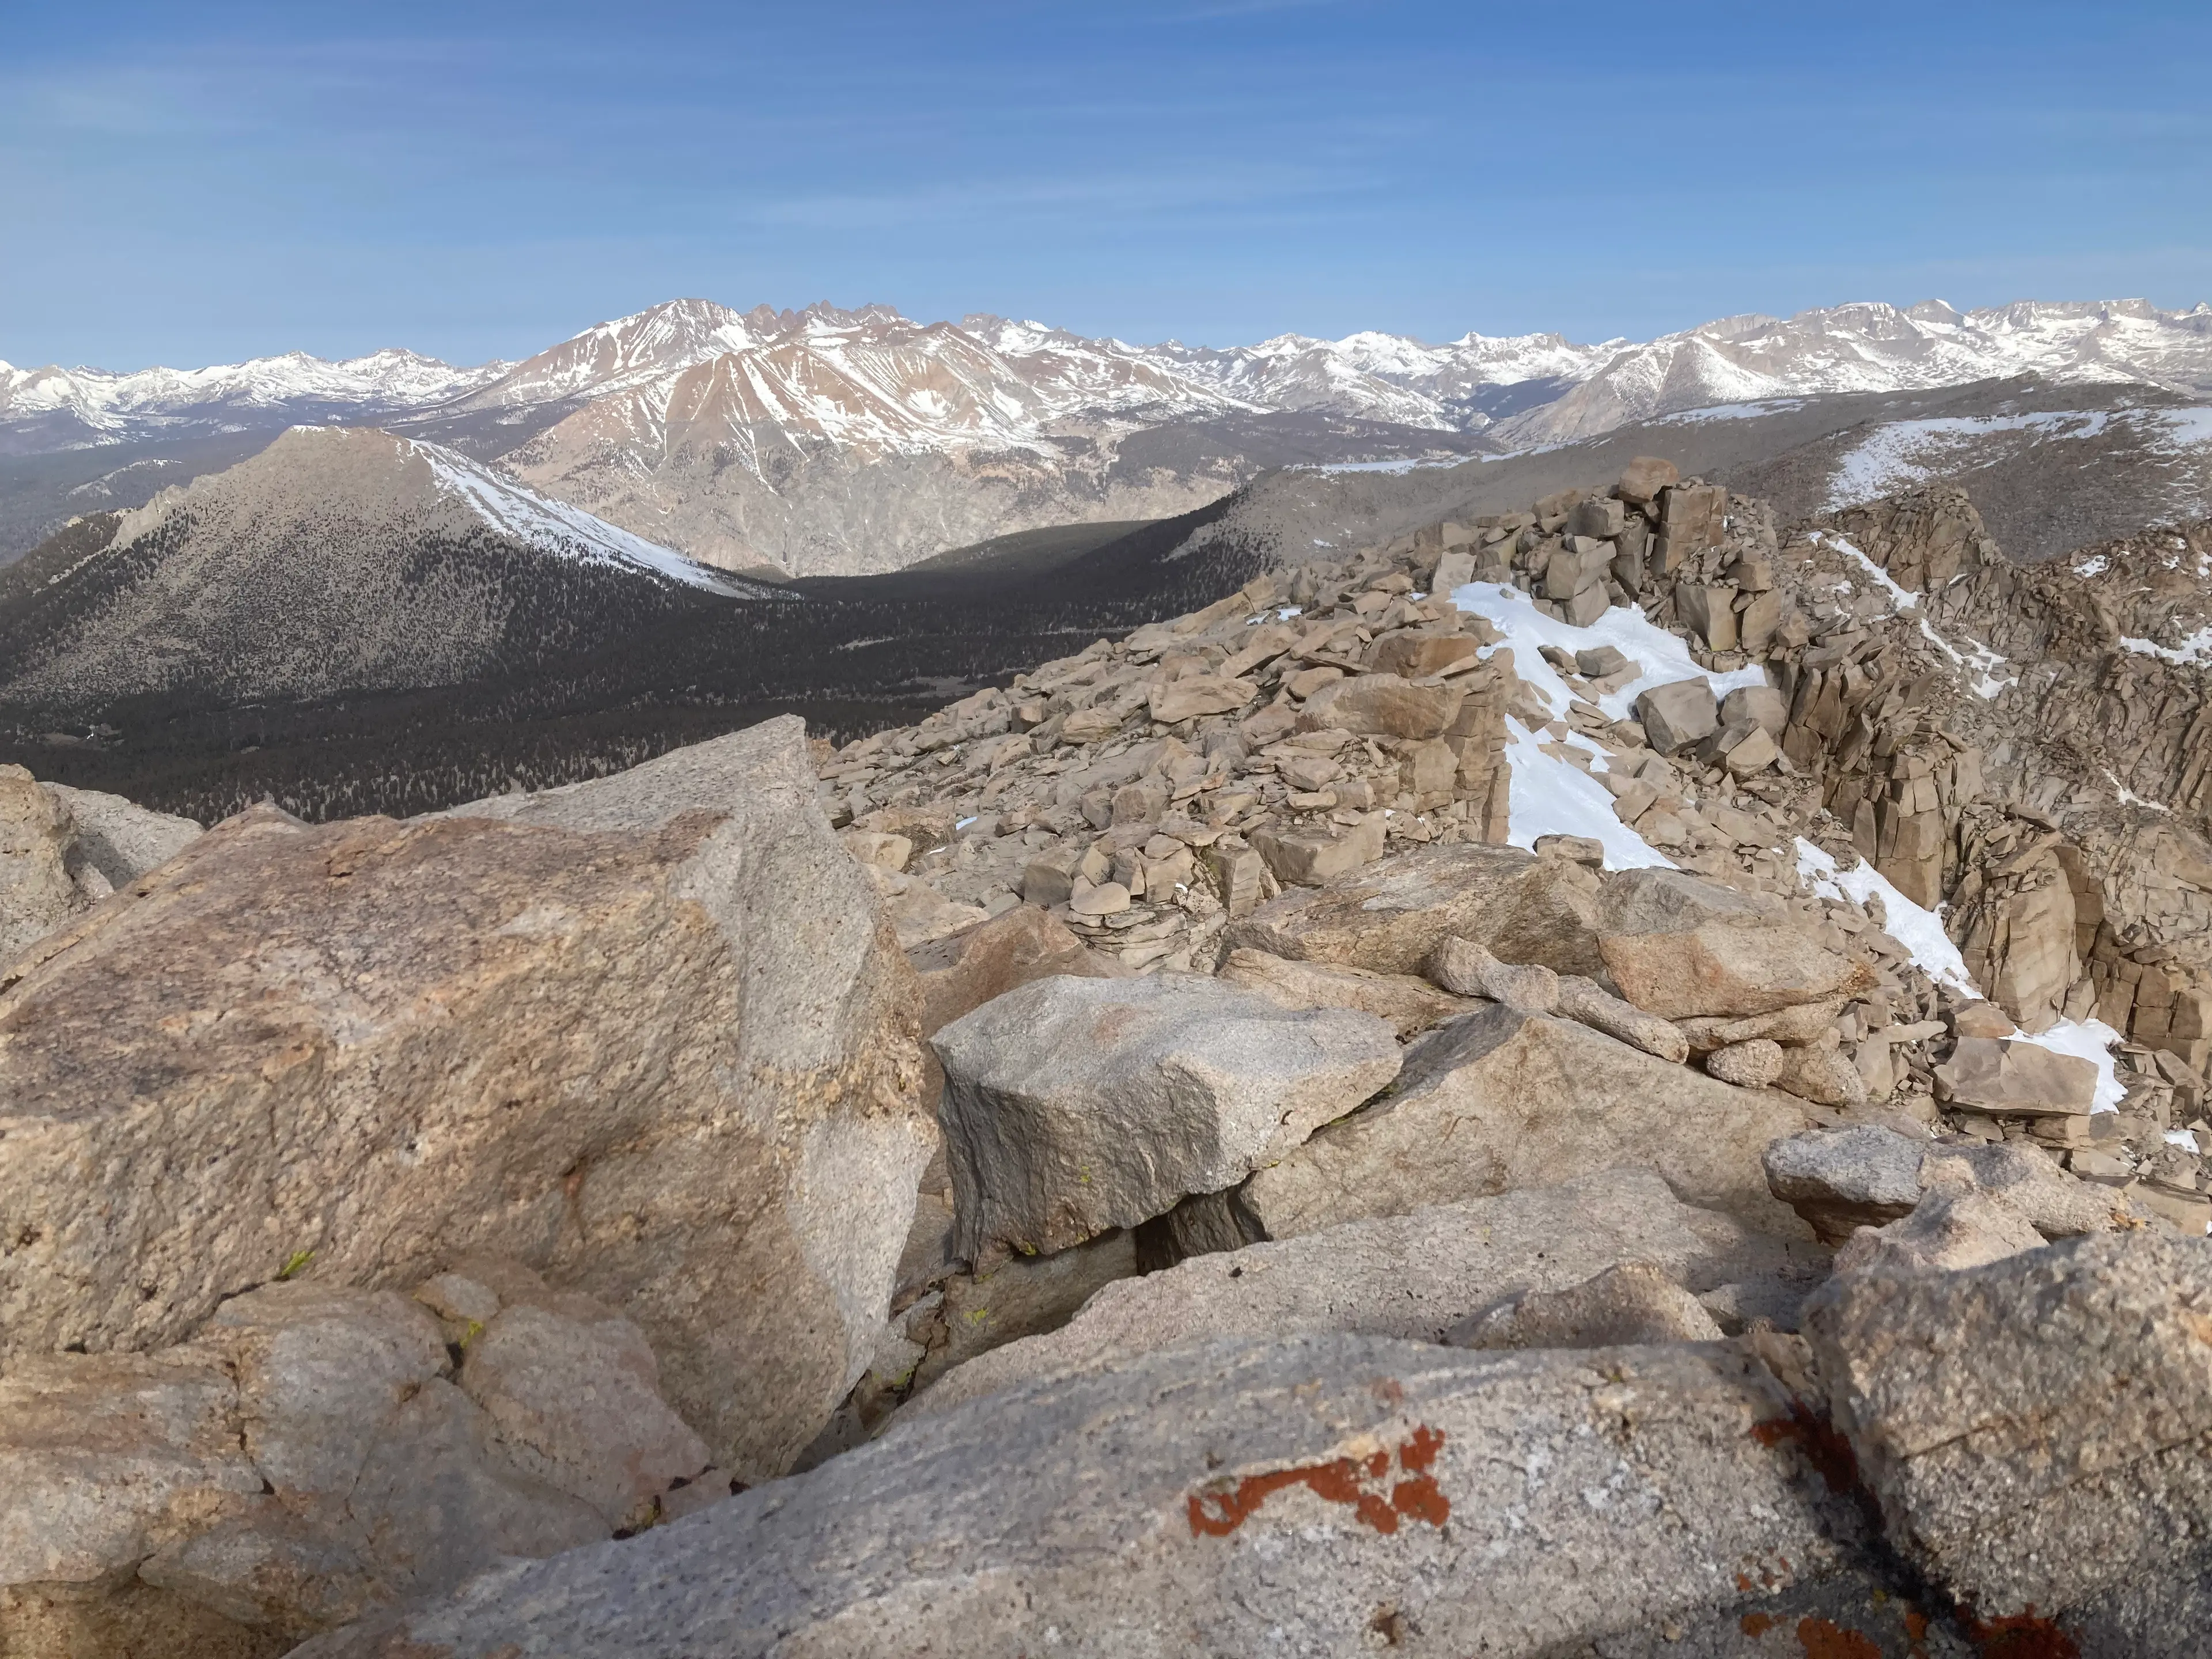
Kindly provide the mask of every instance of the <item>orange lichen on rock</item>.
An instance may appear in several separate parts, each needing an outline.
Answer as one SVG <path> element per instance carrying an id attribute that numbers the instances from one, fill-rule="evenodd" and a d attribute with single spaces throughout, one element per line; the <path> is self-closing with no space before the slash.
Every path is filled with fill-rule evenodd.
<path id="1" fill-rule="evenodd" d="M 1395 1452 L 1395 1461 L 1404 1478 L 1390 1484 L 1386 1497 L 1381 1484 L 1390 1475 L 1393 1453 L 1380 1449 L 1363 1458 L 1340 1457 L 1321 1464 L 1295 1467 L 1245 1477 L 1231 1487 L 1215 1487 L 1189 1496 L 1186 1511 L 1193 1535 L 1228 1536 L 1258 1510 L 1271 1494 L 1302 1485 L 1328 1503 L 1350 1506 L 1356 1519 L 1378 1534 L 1395 1534 L 1403 1517 L 1441 1528 L 1450 1516 L 1450 1504 L 1430 1471 L 1446 1438 L 1441 1431 L 1421 1425 Z"/>
<path id="2" fill-rule="evenodd" d="M 1796 1632 L 1808 1659 L 1882 1659 L 1881 1646 L 1860 1632 L 1845 1629 L 1825 1619 L 1808 1617 L 1800 1620 Z"/>

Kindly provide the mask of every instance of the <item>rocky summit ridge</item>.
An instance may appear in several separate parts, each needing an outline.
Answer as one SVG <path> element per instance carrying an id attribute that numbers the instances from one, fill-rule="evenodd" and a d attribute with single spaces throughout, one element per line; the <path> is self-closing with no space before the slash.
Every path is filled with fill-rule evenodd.
<path id="1" fill-rule="evenodd" d="M 2212 1604 L 2206 1067 L 2212 1063 L 2212 924 L 2203 612 L 2212 522 L 2015 565 L 1960 492 L 1929 488 L 1784 526 L 1765 503 L 1639 458 L 1611 486 L 1437 523 L 1285 570 L 842 749 L 778 719 L 604 779 L 418 817 L 304 824 L 269 806 L 201 826 L 0 770 L 0 1652 L 47 1656 L 1158 1654 L 2079 1655 L 2194 1652 Z"/>

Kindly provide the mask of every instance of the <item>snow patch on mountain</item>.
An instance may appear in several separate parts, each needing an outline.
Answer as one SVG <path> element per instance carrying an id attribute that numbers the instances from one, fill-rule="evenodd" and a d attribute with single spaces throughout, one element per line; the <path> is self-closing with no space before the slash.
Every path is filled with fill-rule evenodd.
<path id="1" fill-rule="evenodd" d="M 1702 677 L 1719 698 L 1740 686 L 1766 684 L 1762 666 L 1717 673 L 1699 668 L 1680 638 L 1656 627 L 1633 608 L 1617 607 L 1581 629 L 1542 613 L 1516 586 L 1475 581 L 1455 589 L 1448 596 L 1462 614 L 1483 616 L 1504 637 L 1478 653 L 1486 659 L 1507 650 L 1517 678 L 1537 693 L 1555 717 L 1565 717 L 1574 694 L 1540 652 L 1547 646 L 1572 653 L 1610 645 L 1624 653 L 1641 671 L 1636 678 L 1599 697 L 1597 705 L 1610 719 L 1631 718 L 1636 697 L 1660 685 Z M 1572 732 L 1559 746 L 1508 717 L 1510 840 L 1532 848 L 1537 837 L 1557 834 L 1583 836 L 1601 843 L 1608 869 L 1673 866 L 1671 861 L 1616 816 L 1611 793 L 1592 775 L 1610 769 L 1600 747 Z M 1589 769 L 1555 751 L 1561 746 L 1587 754 Z"/>
<path id="2" fill-rule="evenodd" d="M 496 531 L 512 539 L 552 555 L 588 562 L 646 569 L 665 578 L 731 597 L 770 598 L 776 590 L 712 570 L 674 550 L 654 544 L 574 507 L 533 492 L 445 447 L 419 440 L 400 440 L 403 451 L 426 460 L 441 489 L 462 500 Z"/>
<path id="3" fill-rule="evenodd" d="M 1900 421 L 1879 426 L 1840 459 L 1832 481 L 1826 508 L 1836 511 L 1915 487 L 1939 474 L 1948 457 L 1981 440 L 2002 433 L 2030 433 L 2039 439 L 2091 439 L 2102 434 L 2113 416 L 2106 411 L 2053 411 L 2024 415 Z"/>
<path id="4" fill-rule="evenodd" d="M 1613 356 L 1624 342 L 1581 347 L 1554 333 L 1498 337 L 1471 333 L 1440 346 L 1376 331 L 1361 331 L 1334 341 L 1286 333 L 1249 346 L 1219 349 L 1187 347 L 1176 341 L 1129 350 L 1161 367 L 1253 406 L 1287 411 L 1312 410 L 1443 430 L 1476 430 L 1492 422 L 1468 401 L 1482 388 L 1520 386 L 1531 380 L 1569 384 L 1585 378 Z"/>

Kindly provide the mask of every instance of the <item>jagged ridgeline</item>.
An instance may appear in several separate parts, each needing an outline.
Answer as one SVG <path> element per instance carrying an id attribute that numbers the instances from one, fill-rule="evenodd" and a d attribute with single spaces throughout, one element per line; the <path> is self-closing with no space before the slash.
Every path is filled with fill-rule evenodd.
<path id="1" fill-rule="evenodd" d="M 0 576 L 0 756 L 62 781 L 113 792 L 210 823 L 265 797 L 307 818 L 431 811 L 469 798 L 599 776 L 781 712 L 800 713 L 815 735 L 849 741 L 1096 638 L 1205 604 L 1250 578 L 1264 554 L 1231 536 L 1187 554 L 1182 544 L 1223 506 L 1016 560 L 778 586 L 710 569 L 513 483 L 440 447 L 376 432 L 299 429 L 246 463 L 131 512 L 82 518 Z"/>

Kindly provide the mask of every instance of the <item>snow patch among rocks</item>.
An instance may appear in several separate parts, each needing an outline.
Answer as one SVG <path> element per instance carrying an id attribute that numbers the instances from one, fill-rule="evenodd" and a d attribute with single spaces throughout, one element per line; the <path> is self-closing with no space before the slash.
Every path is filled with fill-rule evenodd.
<path id="1" fill-rule="evenodd" d="M 1606 866 L 1610 869 L 1674 866 L 1615 815 L 1612 796 L 1595 779 L 1570 762 L 1543 751 L 1536 737 L 1517 720 L 1508 717 L 1506 757 L 1510 769 L 1510 842 L 1530 849 L 1540 837 L 1555 834 L 1586 837 L 1598 842 L 1604 847 Z"/>
<path id="2" fill-rule="evenodd" d="M 1542 696 L 1556 717 L 1565 717 L 1572 696 L 1560 675 L 1540 654 L 1547 645 L 1571 653 L 1613 645 L 1643 671 L 1638 678 L 1595 699 L 1595 705 L 1611 720 L 1632 718 L 1636 698 L 1658 686 L 1701 678 L 1709 682 L 1717 700 L 1738 687 L 1766 685 L 1765 671 L 1758 665 L 1726 672 L 1709 672 L 1695 664 L 1684 641 L 1650 623 L 1638 610 L 1616 605 L 1587 628 L 1578 628 L 1543 613 L 1516 586 L 1475 581 L 1455 589 L 1449 597 L 1463 615 L 1480 615 L 1505 636 L 1501 644 L 1512 648 L 1515 673 Z M 1499 647 L 1491 647 L 1479 653 L 1486 659 Z"/>
<path id="3" fill-rule="evenodd" d="M 1846 897 L 1863 906 L 1870 897 L 1879 896 L 1886 915 L 1885 930 L 1905 949 L 1914 963 L 1936 981 L 1972 997 L 1980 996 L 1959 951 L 1945 930 L 1939 910 L 1933 912 L 1913 902 L 1864 860 L 1849 870 L 1840 868 L 1833 857 L 1802 836 L 1795 842 L 1799 873 L 1814 892 L 1828 897 Z"/>
<path id="4" fill-rule="evenodd" d="M 1863 905 L 1872 896 L 1880 896 L 1886 916 L 1885 931 L 1904 946 L 1915 965 L 1934 980 L 1962 994 L 1978 999 L 1984 995 L 1966 969 L 1963 957 L 1944 929 L 1940 910 L 1931 911 L 1911 902 L 1863 860 L 1851 869 L 1841 869 L 1832 856 L 1802 836 L 1796 843 L 1799 872 L 1815 893 L 1832 897 L 1848 897 Z M 2115 1111 L 2124 1095 L 2110 1048 L 2123 1039 L 2120 1033 L 2100 1020 L 2063 1021 L 2039 1035 L 2022 1035 L 2015 1039 L 2092 1062 L 2100 1075 L 2092 1111 Z"/>

